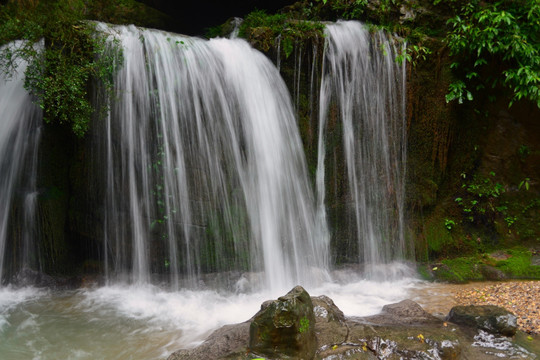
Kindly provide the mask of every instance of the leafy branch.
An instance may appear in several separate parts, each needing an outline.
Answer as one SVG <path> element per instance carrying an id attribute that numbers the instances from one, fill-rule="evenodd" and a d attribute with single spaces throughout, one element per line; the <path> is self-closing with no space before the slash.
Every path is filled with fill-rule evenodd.
<path id="1" fill-rule="evenodd" d="M 450 85 L 447 101 L 457 100 L 462 103 L 464 99 L 473 100 L 473 94 L 488 88 L 502 86 L 510 90 L 513 94 L 510 105 L 522 99 L 527 99 L 536 103 L 540 108 L 540 2 L 536 0 L 502 0 L 488 3 L 476 0 L 465 3 L 459 14 L 452 18 L 448 22 L 452 29 L 448 34 L 446 39 L 452 55 L 456 56 L 457 61 L 451 66 L 455 69 L 459 70 L 465 74 L 462 78 Z M 494 74 L 488 73 L 488 67 L 500 69 Z"/>

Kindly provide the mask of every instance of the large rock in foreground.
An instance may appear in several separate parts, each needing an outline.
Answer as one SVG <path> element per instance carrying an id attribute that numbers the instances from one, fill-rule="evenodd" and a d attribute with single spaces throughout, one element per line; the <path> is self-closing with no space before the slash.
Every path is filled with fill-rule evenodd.
<path id="1" fill-rule="evenodd" d="M 453 309 L 448 321 L 468 325 L 463 328 L 435 317 L 426 312 L 415 302 L 408 300 L 385 306 L 380 314 L 366 317 L 346 317 L 330 298 L 323 296 L 310 298 L 308 293 L 301 287 L 295 287 L 290 293 L 276 300 L 265 302 L 258 313 L 249 321 L 239 324 L 225 326 L 211 334 L 205 342 L 195 349 L 179 350 L 170 356 L 168 360 L 206 360 L 210 359 L 249 360 L 260 358 L 267 360 L 293 359 L 298 360 L 376 360 L 412 359 L 455 360 L 467 359 L 486 360 L 504 358 L 516 358 L 530 360 L 538 360 L 532 348 L 524 349 L 525 343 L 515 344 L 512 339 L 479 331 L 483 329 L 487 320 L 472 323 L 460 321 L 456 314 L 461 314 L 459 307 Z M 489 325 L 497 329 L 497 333 L 508 335 L 512 332 L 507 326 Z M 509 314 L 500 313 L 499 320 Z"/>
<path id="2" fill-rule="evenodd" d="M 255 354 L 267 357 L 285 359 L 290 358 L 308 360 L 313 358 L 315 354 L 317 341 L 315 334 L 315 319 L 311 297 L 302 287 L 297 286 L 287 294 L 273 301 L 264 303 L 261 310 L 254 316 L 250 327 L 249 348 Z"/>
<path id="3" fill-rule="evenodd" d="M 476 328 L 482 329 L 493 334 L 500 334 L 506 336 L 513 336 L 517 330 L 517 317 L 512 313 L 501 307 L 490 305 L 477 306 L 473 305 L 467 306 L 456 306 L 452 308 L 447 318 L 450 321 L 454 323 Z"/>

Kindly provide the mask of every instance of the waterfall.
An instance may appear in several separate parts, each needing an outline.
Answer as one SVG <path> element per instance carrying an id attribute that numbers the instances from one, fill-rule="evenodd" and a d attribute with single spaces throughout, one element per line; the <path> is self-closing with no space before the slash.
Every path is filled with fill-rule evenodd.
<path id="1" fill-rule="evenodd" d="M 399 51 L 383 30 L 372 34 L 361 23 L 352 21 L 333 24 L 326 27 L 326 47 L 320 91 L 318 162 L 316 179 L 319 207 L 323 209 L 327 188 L 325 184 L 325 171 L 328 171 L 325 161 L 329 122 L 338 123 L 334 128 L 340 128 L 343 145 L 342 155 L 346 174 L 347 191 L 344 197 L 350 236 L 356 240 L 346 252 L 356 252 L 358 261 L 364 264 L 368 276 L 376 277 L 377 265 L 404 258 L 406 251 L 404 232 L 404 183 L 406 152 L 405 95 L 405 64 L 396 63 L 396 55 Z"/>
<path id="2" fill-rule="evenodd" d="M 3 279 L 6 260 L 11 261 L 10 267 L 15 271 L 28 267 L 37 265 L 32 261 L 33 243 L 33 235 L 35 228 L 33 219 L 35 212 L 37 162 L 37 153 L 40 136 L 39 128 L 41 120 L 41 112 L 37 106 L 32 103 L 32 98 L 24 88 L 24 73 L 28 64 L 21 59 L 17 59 L 15 71 L 9 76 L 0 73 L 0 283 Z M 10 232 L 10 219 L 14 214 L 14 208 L 22 208 L 22 222 L 18 224 L 19 228 Z M 13 47 L 12 51 L 21 46 L 23 42 L 18 41 L 4 46 Z M 11 259 L 6 259 L 8 247 L 12 255 Z M 20 253 L 16 259 L 16 253 Z"/>
<path id="3" fill-rule="evenodd" d="M 199 282 L 203 273 L 234 271 L 264 274 L 260 285 L 274 290 L 287 289 L 296 284 L 314 284 L 327 268 L 328 237 L 324 222 L 317 218 L 316 202 L 308 180 L 306 165 L 289 93 L 277 70 L 267 58 L 240 39 L 214 39 L 209 41 L 132 27 L 109 28 L 100 24 L 100 30 L 116 36 L 123 53 L 123 64 L 115 79 L 115 98 L 108 118 L 101 125 L 104 136 L 99 136 L 106 183 L 104 241 L 109 279 L 129 272 L 133 283 L 147 283 L 154 272 L 169 272 L 173 286 L 184 280 L 193 286 Z"/>
<path id="4" fill-rule="evenodd" d="M 122 50 L 112 96 L 105 100 L 111 105 L 107 117 L 94 119 L 91 132 L 92 171 L 88 188 L 96 190 L 98 213 L 103 214 L 103 261 L 107 280 L 142 284 L 164 280 L 155 274 L 166 274 L 173 288 L 220 284 L 229 288 L 285 290 L 297 284 L 308 286 L 326 280 L 331 261 L 328 221 L 335 230 L 347 229 L 346 242 L 333 238 L 332 250 L 347 254 L 346 260 L 364 264 L 369 275 L 375 276 L 377 266 L 404 258 L 408 250 L 404 240 L 405 110 L 405 65 L 394 61 L 399 47 L 381 31 L 371 34 L 359 22 L 341 22 L 327 26 L 318 105 L 313 90 L 319 87 L 318 48 L 295 47 L 291 97 L 274 64 L 240 38 L 206 40 L 133 27 L 98 25 L 98 30 L 110 36 L 111 49 L 118 47 Z M 0 78 L 0 278 L 11 276 L 22 268 L 38 268 L 38 193 L 36 180 L 41 113 L 23 86 L 26 64 L 22 61 L 11 78 Z M 302 89 L 310 89 L 308 115 L 319 116 L 315 194 L 308 178 L 306 161 L 294 113 L 304 104 Z M 344 204 L 345 212 L 336 211 L 330 198 Z M 309 118 L 309 139 L 317 139 L 310 126 L 317 120 Z M 343 223 L 335 224 L 336 214 L 344 218 Z M 7 46 L 20 46 L 19 41 Z"/>

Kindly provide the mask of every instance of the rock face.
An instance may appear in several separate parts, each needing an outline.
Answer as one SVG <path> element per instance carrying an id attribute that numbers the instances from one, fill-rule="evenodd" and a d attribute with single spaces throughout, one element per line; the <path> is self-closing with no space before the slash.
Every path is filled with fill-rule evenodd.
<path id="1" fill-rule="evenodd" d="M 513 314 L 505 309 L 500 307 L 489 305 L 479 306 L 472 305 L 468 306 L 456 306 L 452 308 L 447 318 L 447 320 L 454 323 L 477 328 L 482 329 L 493 334 L 500 334 L 506 336 L 512 336 L 516 333 L 517 327 L 517 317 Z"/>
<path id="2" fill-rule="evenodd" d="M 249 349 L 255 354 L 267 357 L 284 359 L 289 358 L 309 360 L 314 358 L 317 340 L 315 334 L 315 319 L 312 302 L 309 294 L 302 287 L 297 286 L 284 296 L 273 301 L 264 303 L 261 310 L 254 317 L 250 326 Z"/>

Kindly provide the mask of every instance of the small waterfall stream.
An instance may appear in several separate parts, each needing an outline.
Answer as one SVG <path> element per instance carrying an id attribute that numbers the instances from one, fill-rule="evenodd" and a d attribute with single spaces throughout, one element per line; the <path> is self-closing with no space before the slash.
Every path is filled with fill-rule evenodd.
<path id="1" fill-rule="evenodd" d="M 36 250 L 34 241 L 35 221 L 36 178 L 37 170 L 38 148 L 40 136 L 41 110 L 32 102 L 32 98 L 24 88 L 24 75 L 27 65 L 23 60 L 17 60 L 16 69 L 9 78 L 0 73 L 0 285 L 3 279 L 6 260 L 12 262 L 8 265 L 12 270 L 10 276 L 24 268 L 37 265 Z M 22 209 L 20 229 L 14 232 L 19 235 L 14 240 L 14 235 L 9 233 L 10 217 L 13 216 L 14 208 Z M 22 42 L 14 42 L 4 46 L 16 48 L 22 46 Z M 11 240 L 9 253 L 7 253 L 8 243 L 8 236 Z M 17 242 L 21 242 L 21 246 L 16 246 Z M 5 259 L 7 255 L 11 255 L 10 259 Z"/>
<path id="2" fill-rule="evenodd" d="M 398 64 L 395 57 L 399 50 L 382 30 L 372 34 L 362 23 L 350 21 L 333 24 L 326 27 L 327 40 L 320 94 L 320 107 L 317 179 L 317 191 L 320 209 L 324 207 L 326 190 L 325 183 L 325 147 L 326 131 L 329 116 L 338 117 L 342 128 L 342 137 L 348 189 L 346 200 L 350 218 L 350 235 L 358 242 L 358 260 L 365 265 L 367 277 L 386 276 L 377 272 L 383 269 L 379 265 L 403 259 L 407 251 L 404 236 L 404 183 L 406 151 L 405 96 L 405 64 Z M 336 109 L 332 116 L 331 108 Z"/>

